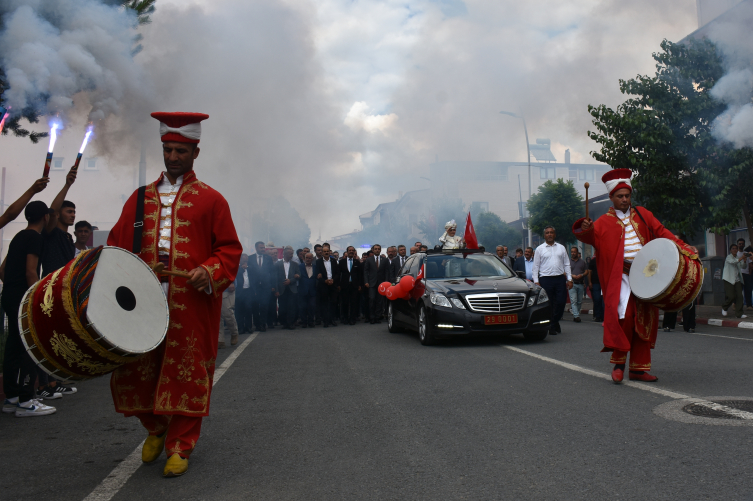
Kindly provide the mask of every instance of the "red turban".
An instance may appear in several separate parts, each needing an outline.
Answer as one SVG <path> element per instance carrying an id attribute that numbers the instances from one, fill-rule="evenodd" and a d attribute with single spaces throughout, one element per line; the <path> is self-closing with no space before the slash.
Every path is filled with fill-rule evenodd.
<path id="1" fill-rule="evenodd" d="M 150 115 L 160 121 L 160 133 L 162 142 L 178 142 L 198 144 L 200 142 L 201 130 L 201 121 L 210 117 L 207 114 L 186 112 L 155 112 Z"/>
<path id="2" fill-rule="evenodd" d="M 610 196 L 616 191 L 620 189 L 627 188 L 632 192 L 631 178 L 633 173 L 630 169 L 614 169 L 607 172 L 602 176 L 602 180 L 605 184 Z"/>

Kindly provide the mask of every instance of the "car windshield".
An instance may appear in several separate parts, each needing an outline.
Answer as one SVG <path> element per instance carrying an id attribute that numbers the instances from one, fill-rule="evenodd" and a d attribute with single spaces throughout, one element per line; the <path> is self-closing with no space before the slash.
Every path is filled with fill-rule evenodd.
<path id="1" fill-rule="evenodd" d="M 511 277 L 512 273 L 499 259 L 491 255 L 477 254 L 463 254 L 462 253 L 447 255 L 429 255 L 426 268 L 427 279 L 460 278 L 487 277 Z"/>

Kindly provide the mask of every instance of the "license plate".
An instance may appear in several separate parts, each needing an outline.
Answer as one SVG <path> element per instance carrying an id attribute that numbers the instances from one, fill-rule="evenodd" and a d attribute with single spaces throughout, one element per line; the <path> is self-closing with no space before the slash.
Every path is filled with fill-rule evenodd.
<path id="1" fill-rule="evenodd" d="M 485 321 L 485 325 L 510 324 L 514 324 L 518 322 L 518 318 L 517 314 L 502 314 L 498 315 L 485 315 L 484 319 Z"/>

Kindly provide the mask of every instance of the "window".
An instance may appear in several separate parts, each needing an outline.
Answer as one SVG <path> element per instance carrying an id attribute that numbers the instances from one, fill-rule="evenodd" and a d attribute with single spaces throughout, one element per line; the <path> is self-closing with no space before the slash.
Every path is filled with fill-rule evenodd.
<path id="1" fill-rule="evenodd" d="M 63 170 L 64 168 L 64 157 L 53 157 L 51 165 L 51 169 L 56 170 Z"/>
<path id="2" fill-rule="evenodd" d="M 99 160 L 95 157 L 90 157 L 85 159 L 85 170 L 98 170 L 97 164 L 97 160 Z"/>
<path id="3" fill-rule="evenodd" d="M 580 172 L 580 180 L 587 180 L 591 181 L 594 180 L 594 170 L 592 169 L 581 169 Z"/>
<path id="4" fill-rule="evenodd" d="M 410 256 L 406 261 L 401 269 L 398 274 L 401 277 L 408 274 L 410 269 L 412 265 L 415 261 L 419 260 L 419 256 Z"/>
<path id="5" fill-rule="evenodd" d="M 543 179 L 555 179 L 555 168 L 553 167 L 542 167 L 544 166 L 540 167 L 540 178 Z"/>
<path id="6" fill-rule="evenodd" d="M 577 181 L 578 179 L 578 170 L 576 169 L 571 169 L 573 168 L 569 169 L 569 179 L 572 181 Z"/>
<path id="7" fill-rule="evenodd" d="M 409 273 L 415 278 L 416 277 L 417 277 L 420 270 L 421 265 L 423 264 L 423 259 L 422 261 L 421 256 L 416 256 L 416 259 L 410 263 Z M 409 262 L 406 262 L 406 266 L 408 266 Z"/>

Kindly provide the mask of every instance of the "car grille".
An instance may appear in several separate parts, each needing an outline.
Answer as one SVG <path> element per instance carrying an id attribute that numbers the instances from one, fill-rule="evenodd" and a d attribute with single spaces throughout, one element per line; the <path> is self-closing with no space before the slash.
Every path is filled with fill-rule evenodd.
<path id="1" fill-rule="evenodd" d="M 524 306 L 526 298 L 526 294 L 520 293 L 489 293 L 485 294 L 480 294 L 466 295 L 465 298 L 469 305 L 471 310 L 476 312 L 491 313 L 501 313 L 522 310 Z"/>

